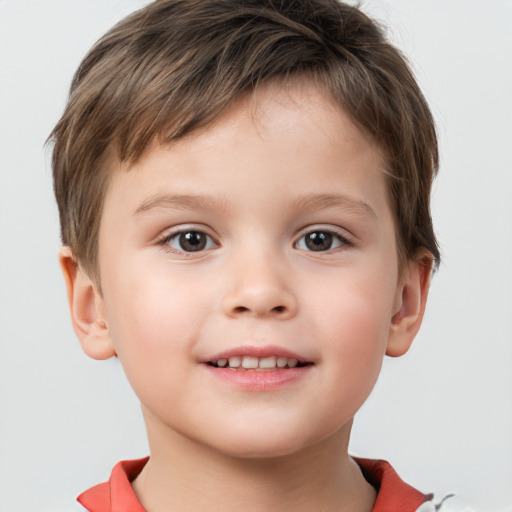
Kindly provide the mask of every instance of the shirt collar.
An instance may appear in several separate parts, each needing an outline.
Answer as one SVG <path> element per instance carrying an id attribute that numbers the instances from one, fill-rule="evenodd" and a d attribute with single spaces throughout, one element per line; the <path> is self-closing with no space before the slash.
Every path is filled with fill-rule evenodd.
<path id="1" fill-rule="evenodd" d="M 147 457 L 142 459 L 119 462 L 113 469 L 109 481 L 98 485 L 81 494 L 78 498 L 79 502 L 92 512 L 146 512 L 143 508 L 132 489 L 131 482 L 138 476 L 149 459 Z M 421 493 L 403 481 L 394 470 L 389 463 L 383 460 L 375 460 L 359 458 L 354 458 L 361 470 L 365 478 L 377 491 L 377 497 L 372 512 L 413 512 L 425 502 L 431 497 Z"/>

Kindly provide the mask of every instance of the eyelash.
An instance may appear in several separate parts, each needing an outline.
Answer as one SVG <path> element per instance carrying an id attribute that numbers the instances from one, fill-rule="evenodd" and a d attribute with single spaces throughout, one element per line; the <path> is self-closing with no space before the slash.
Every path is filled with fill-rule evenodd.
<path id="1" fill-rule="evenodd" d="M 202 252 L 206 250 L 212 249 L 214 247 L 203 247 L 196 251 L 188 251 L 181 249 L 171 247 L 170 244 L 175 239 L 179 240 L 179 237 L 182 235 L 193 234 L 191 233 L 202 235 L 208 238 L 205 245 L 212 244 L 216 247 L 218 246 L 218 243 L 209 235 L 204 231 L 200 229 L 181 229 L 181 230 L 173 232 L 165 236 L 157 242 L 157 245 L 161 246 L 167 250 L 175 253 L 184 254 L 192 254 L 195 252 Z"/>
<path id="2" fill-rule="evenodd" d="M 347 237 L 342 235 L 334 230 L 330 229 L 322 228 L 317 228 L 315 229 L 310 229 L 306 232 L 301 235 L 301 236 L 294 245 L 296 247 L 302 250 L 309 252 L 327 253 L 339 250 L 343 250 L 344 247 L 349 247 L 353 245 L 351 241 Z M 304 249 L 299 247 L 300 242 L 308 236 L 314 235 L 317 234 L 328 235 L 327 239 L 333 242 L 337 240 L 339 244 L 334 247 L 330 247 L 329 249 L 316 251 L 310 248 L 311 250 Z M 310 240 L 314 240 L 314 238 L 310 238 Z M 307 241 L 305 243 L 307 246 Z"/>
<path id="3" fill-rule="evenodd" d="M 219 244 L 209 235 L 204 231 L 200 229 L 181 229 L 181 230 L 170 233 L 157 242 L 158 245 L 174 253 L 191 255 L 196 252 L 200 253 L 219 246 Z M 338 250 L 343 250 L 344 247 L 349 247 L 354 244 L 346 237 L 331 229 L 326 229 L 319 228 L 315 229 L 311 229 L 303 233 L 298 240 L 294 243 L 294 247 L 305 252 L 329 253 Z M 194 234 L 207 237 L 205 245 L 197 250 L 187 251 L 180 244 L 181 248 L 174 248 L 169 244 L 174 240 L 179 240 L 179 236 Z M 316 251 L 309 246 L 306 237 L 319 234 L 323 235 L 319 239 L 321 243 L 322 240 L 333 243 L 339 243 L 334 247 L 329 247 L 328 249 Z M 300 245 L 303 238 L 305 241 L 306 248 L 301 248 Z M 315 244 L 315 236 L 309 240 Z"/>

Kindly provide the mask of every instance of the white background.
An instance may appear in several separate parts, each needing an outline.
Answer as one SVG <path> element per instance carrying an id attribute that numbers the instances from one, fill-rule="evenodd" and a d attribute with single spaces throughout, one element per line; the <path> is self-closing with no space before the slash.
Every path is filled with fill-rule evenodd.
<path id="1" fill-rule="evenodd" d="M 367 0 L 363 8 L 390 26 L 390 37 L 407 53 L 438 121 L 441 149 L 441 173 L 435 188 L 433 212 L 445 260 L 434 280 L 424 326 L 409 354 L 398 360 L 386 360 L 380 382 L 355 421 L 352 450 L 355 454 L 389 459 L 404 479 L 424 491 L 456 491 L 481 512 L 512 512 L 512 0 Z M 112 465 L 118 460 L 143 456 L 148 452 L 140 411 L 116 361 L 96 362 L 82 354 L 69 323 L 65 293 L 56 258 L 59 242 L 57 214 L 52 194 L 49 155 L 42 145 L 62 112 L 73 71 L 91 44 L 120 18 L 146 2 L 139 0 L 0 0 L 0 477 L 0 508 L 1 512 L 64 511 L 77 493 L 107 478 Z"/>

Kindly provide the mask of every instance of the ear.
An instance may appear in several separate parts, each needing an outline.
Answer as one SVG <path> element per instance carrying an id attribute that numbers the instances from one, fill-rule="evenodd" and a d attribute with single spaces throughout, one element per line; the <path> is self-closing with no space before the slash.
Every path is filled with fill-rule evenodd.
<path id="1" fill-rule="evenodd" d="M 426 305 L 432 270 L 433 260 L 429 255 L 415 260 L 411 260 L 405 270 L 397 288 L 394 313 L 392 317 L 387 346 L 386 354 L 392 357 L 399 357 L 407 352 L 421 325 Z"/>
<path id="2" fill-rule="evenodd" d="M 102 298 L 99 292 L 80 268 L 73 255 L 70 247 L 64 246 L 59 250 L 59 260 L 66 284 L 68 300 L 73 328 L 85 353 L 94 359 L 106 359 L 117 355 L 107 327 Z"/>

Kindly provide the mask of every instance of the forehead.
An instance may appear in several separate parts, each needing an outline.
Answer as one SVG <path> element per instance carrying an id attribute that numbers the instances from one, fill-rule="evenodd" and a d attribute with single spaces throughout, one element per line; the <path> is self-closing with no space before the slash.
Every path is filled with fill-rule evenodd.
<path id="1" fill-rule="evenodd" d="M 261 143 L 270 147 L 273 141 L 280 145 L 287 139 L 291 146 L 296 146 L 299 137 L 308 142 L 306 147 L 302 146 L 302 152 L 315 147 L 320 151 L 338 146 L 341 141 L 355 153 L 363 154 L 374 159 L 381 157 L 381 152 L 371 136 L 359 129 L 350 117 L 332 97 L 325 87 L 316 86 L 307 78 L 297 78 L 284 83 L 280 81 L 273 81 L 259 86 L 255 91 L 244 94 L 211 123 L 168 145 L 170 149 L 187 151 L 192 145 L 196 151 L 202 149 L 207 150 L 232 139 L 238 135 L 240 139 L 252 134 L 260 138 Z M 311 137 L 314 132 L 319 137 Z"/>
<path id="2" fill-rule="evenodd" d="M 163 147 L 154 141 L 134 165 L 122 164 L 114 174 L 106 203 L 121 198 L 128 200 L 139 210 L 144 209 L 155 197 L 169 189 L 175 194 L 193 194 L 200 190 L 202 194 L 215 195 L 221 201 L 236 201 L 237 196 L 249 206 L 241 191 L 244 185 L 251 187 L 255 201 L 263 201 L 270 187 L 280 189 L 283 196 L 304 196 L 311 192 L 327 196 L 334 180 L 340 182 L 342 187 L 352 191 L 355 199 L 362 203 L 387 203 L 383 158 L 379 149 L 372 139 L 359 130 L 349 117 L 325 91 L 305 82 L 285 85 L 279 84 L 267 84 L 240 98 L 213 122 Z"/>

